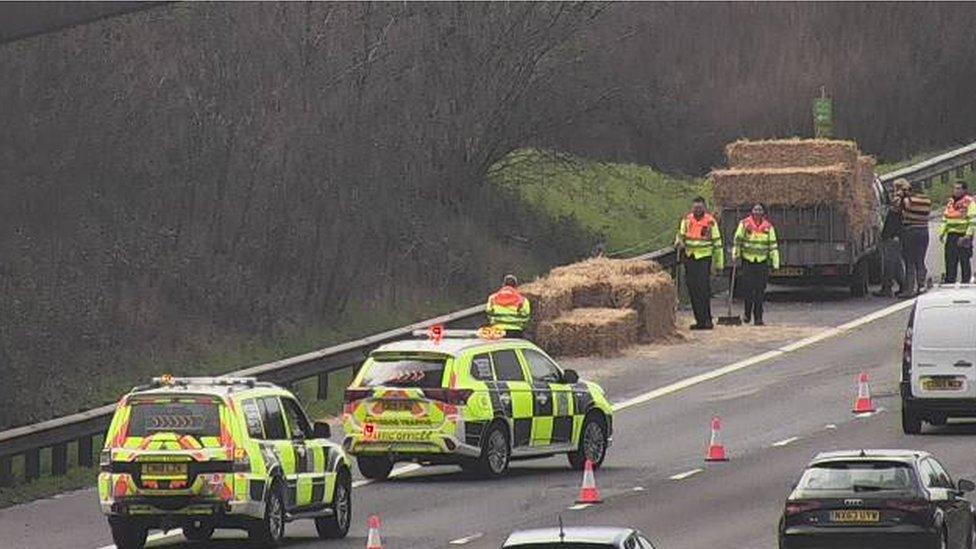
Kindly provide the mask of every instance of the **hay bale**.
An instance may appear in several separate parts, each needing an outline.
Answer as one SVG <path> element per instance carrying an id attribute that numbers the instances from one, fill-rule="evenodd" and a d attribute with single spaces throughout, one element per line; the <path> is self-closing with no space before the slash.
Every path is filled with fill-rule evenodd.
<path id="1" fill-rule="evenodd" d="M 638 341 L 645 343 L 662 339 L 676 332 L 676 320 L 677 290 L 669 273 L 660 272 L 655 274 L 636 276 L 621 276 L 612 280 L 613 289 L 610 297 L 615 307 L 634 309 L 637 315 L 637 333 Z"/>
<path id="2" fill-rule="evenodd" d="M 551 354 L 561 356 L 614 355 L 635 342 L 637 338 L 637 312 L 631 309 L 579 308 L 567 312 L 557 318 L 538 325 L 536 341 Z"/>
<path id="3" fill-rule="evenodd" d="M 842 164 L 851 168 L 857 163 L 859 152 L 856 144 L 852 141 L 817 139 L 795 139 L 759 140 L 755 141 L 741 140 L 726 145 L 726 154 L 730 168 L 757 168 L 831 166 L 837 164 Z"/>
<path id="4" fill-rule="evenodd" d="M 593 258 L 572 264 L 555 268 L 550 271 L 549 278 L 557 278 L 567 276 L 581 276 L 604 279 L 614 275 L 625 274 L 652 274 L 663 270 L 657 262 L 631 259 L 612 259 L 602 257 Z"/>
<path id="5" fill-rule="evenodd" d="M 719 205 L 731 206 L 761 202 L 771 205 L 811 206 L 821 204 L 848 203 L 852 202 L 851 189 L 854 178 L 854 169 L 839 163 L 831 166 L 818 167 L 736 169 L 715 170 L 710 175 L 712 181 L 715 200 Z"/>
<path id="6" fill-rule="evenodd" d="M 535 324 L 556 318 L 565 311 L 572 309 L 573 299 L 572 287 L 561 285 L 550 285 L 543 279 L 520 286 L 519 290 L 530 302 L 533 320 Z"/>

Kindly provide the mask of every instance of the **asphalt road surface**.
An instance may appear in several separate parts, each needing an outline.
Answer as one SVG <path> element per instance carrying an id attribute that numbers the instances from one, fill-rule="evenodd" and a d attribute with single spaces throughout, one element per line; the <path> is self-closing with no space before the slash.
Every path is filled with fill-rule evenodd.
<path id="1" fill-rule="evenodd" d="M 725 328 L 709 334 L 686 334 L 687 339 L 670 345 L 638 348 L 617 359 L 563 361 L 564 366 L 578 368 L 585 377 L 598 377 L 617 406 L 614 444 L 597 478 L 604 504 L 573 509 L 581 476 L 569 470 L 564 457 L 513 464 L 510 476 L 496 481 L 473 480 L 451 467 L 422 468 L 401 467 L 402 474 L 384 483 L 362 483 L 354 492 L 354 525 L 347 540 L 321 542 L 307 520 L 288 525 L 288 547 L 365 547 L 366 516 L 380 515 L 385 548 L 498 547 L 512 529 L 555 525 L 560 515 L 567 525 L 630 525 L 641 529 L 662 547 L 695 549 L 711 546 L 754 548 L 775 547 L 775 529 L 784 498 L 795 478 L 815 452 L 847 448 L 914 448 L 934 451 L 957 477 L 976 478 L 976 460 L 972 453 L 976 424 L 953 423 L 941 428 L 928 427 L 922 436 L 904 436 L 899 427 L 897 387 L 901 344 L 910 302 L 882 299 L 846 299 L 842 290 L 777 290 L 767 310 L 768 327 Z M 0 511 L 0 537 L 4 546 L 95 548 L 110 546 L 111 539 L 92 490 L 85 490 Z M 724 419 L 724 440 L 732 461 L 706 465 L 703 460 L 710 418 L 716 413 Z M 855 376 L 868 372 L 879 413 L 857 418 L 850 412 L 855 395 Z M 238 547 L 241 533 L 220 530 L 212 547 Z M 189 547 L 180 535 L 154 536 L 153 547 Z M 929 265 L 941 265 L 934 256 Z"/>

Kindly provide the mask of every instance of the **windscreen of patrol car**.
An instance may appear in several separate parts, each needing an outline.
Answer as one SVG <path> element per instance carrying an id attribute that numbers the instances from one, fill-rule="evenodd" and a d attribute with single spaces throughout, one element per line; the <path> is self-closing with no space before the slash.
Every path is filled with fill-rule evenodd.
<path id="1" fill-rule="evenodd" d="M 805 471 L 798 485 L 799 489 L 805 492 L 828 491 L 861 492 L 886 491 L 907 491 L 914 490 L 916 485 L 914 472 L 910 466 L 901 462 L 879 461 L 842 461 L 814 465 Z"/>
<path id="2" fill-rule="evenodd" d="M 440 388 L 446 364 L 446 357 L 419 356 L 415 357 L 399 355 L 392 356 L 374 355 L 371 366 L 365 374 L 361 384 L 367 387 L 386 386 L 423 388 Z"/>
<path id="3" fill-rule="evenodd" d="M 148 436 L 161 432 L 168 432 L 198 437 L 205 436 L 219 436 L 220 431 L 218 403 L 211 401 L 188 401 L 184 399 L 173 399 L 168 401 L 160 402 L 156 400 L 149 402 L 136 400 L 131 403 L 132 408 L 129 431 L 129 436 L 142 437 Z"/>

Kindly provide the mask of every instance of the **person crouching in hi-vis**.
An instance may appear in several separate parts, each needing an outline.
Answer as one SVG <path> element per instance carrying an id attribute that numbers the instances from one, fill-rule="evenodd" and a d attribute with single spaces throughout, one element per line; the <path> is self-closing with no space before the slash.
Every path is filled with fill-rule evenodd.
<path id="1" fill-rule="evenodd" d="M 743 291 L 745 304 L 744 321 L 747 323 L 754 320 L 754 325 L 759 326 L 764 325 L 763 315 L 765 294 L 770 268 L 779 269 L 780 259 L 775 228 L 765 216 L 765 207 L 761 204 L 755 204 L 752 209 L 751 215 L 739 222 L 735 235 L 732 251 L 734 261 L 741 258 L 742 264 L 741 287 Z"/>
<path id="2" fill-rule="evenodd" d="M 711 294 L 710 277 L 713 271 L 721 271 L 724 267 L 724 251 L 720 232 L 715 218 L 707 212 L 704 198 L 696 197 L 692 204 L 692 211 L 682 219 L 675 240 L 675 247 L 685 267 L 686 284 L 696 322 L 689 327 L 693 330 L 709 330 L 713 328 L 711 309 Z"/>
<path id="3" fill-rule="evenodd" d="M 504 329 L 506 338 L 521 338 L 531 318 L 531 306 L 529 300 L 520 293 L 517 288 L 518 284 L 517 278 L 511 274 L 506 274 L 503 280 L 503 287 L 489 296 L 486 306 L 486 312 L 490 326 Z"/>

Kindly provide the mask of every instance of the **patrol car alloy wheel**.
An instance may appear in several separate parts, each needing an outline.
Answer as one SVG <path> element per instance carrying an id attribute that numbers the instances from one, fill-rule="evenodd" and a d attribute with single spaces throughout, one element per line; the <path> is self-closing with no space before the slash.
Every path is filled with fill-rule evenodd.
<path id="1" fill-rule="evenodd" d="M 568 453 L 568 459 L 573 469 L 583 469 L 587 460 L 591 461 L 595 467 L 599 467 L 605 458 L 606 446 L 606 427 L 603 418 L 595 414 L 591 414 L 586 417 L 581 433 L 579 450 Z"/>
<path id="2" fill-rule="evenodd" d="M 499 423 L 493 423 L 485 435 L 481 455 L 478 461 L 477 469 L 482 476 L 490 478 L 501 476 L 507 471 L 510 459 L 510 446 L 507 434 Z"/>
<path id="3" fill-rule="evenodd" d="M 110 519 L 109 523 L 111 530 L 114 543 L 118 549 L 142 549 L 145 545 L 147 539 L 148 529 L 124 519 Z"/>
<path id="4" fill-rule="evenodd" d="M 261 546 L 268 547 L 275 547 L 279 545 L 284 536 L 285 520 L 285 513 L 281 482 L 275 479 L 267 493 L 264 517 L 249 530 L 249 538 Z"/>
<path id="5" fill-rule="evenodd" d="M 346 468 L 342 468 L 338 471 L 332 507 L 333 515 L 315 519 L 316 530 L 321 538 L 330 539 L 344 538 L 347 534 L 350 527 L 352 506 L 351 499 L 352 488 L 351 483 L 351 476 Z"/>

